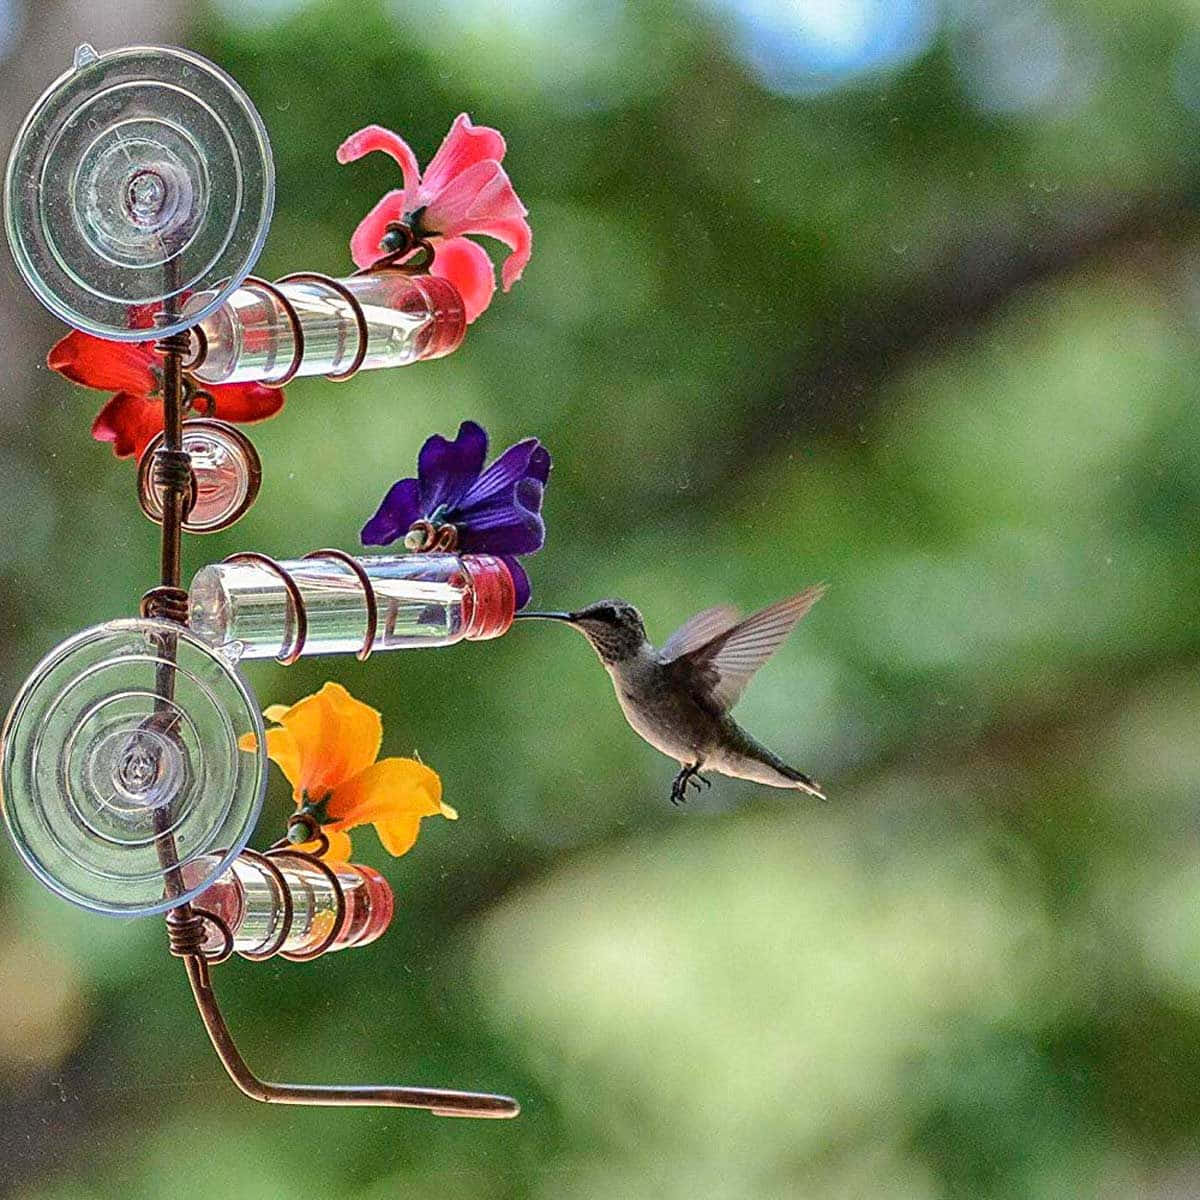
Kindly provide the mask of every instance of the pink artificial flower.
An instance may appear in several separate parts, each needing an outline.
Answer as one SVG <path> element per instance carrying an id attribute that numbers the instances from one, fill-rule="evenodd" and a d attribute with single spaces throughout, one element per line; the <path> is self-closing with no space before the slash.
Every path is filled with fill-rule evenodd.
<path id="1" fill-rule="evenodd" d="M 361 221 L 351 238 L 351 254 L 359 268 L 367 267 L 387 252 L 382 244 L 389 222 L 404 222 L 419 237 L 429 241 L 435 253 L 429 272 L 452 282 L 463 297 L 468 323 L 472 321 L 489 306 L 495 289 L 495 271 L 485 249 L 461 235 L 470 234 L 494 237 L 511 249 L 502 267 L 501 280 L 505 292 L 520 278 L 531 253 L 531 233 L 526 211 L 501 164 L 506 148 L 504 137 L 494 128 L 473 126 L 466 113 L 458 115 L 422 178 L 414 152 L 400 136 L 378 125 L 370 125 L 347 138 L 337 150 L 337 160 L 344 165 L 376 150 L 389 154 L 401 167 L 404 189 L 390 190 Z"/>

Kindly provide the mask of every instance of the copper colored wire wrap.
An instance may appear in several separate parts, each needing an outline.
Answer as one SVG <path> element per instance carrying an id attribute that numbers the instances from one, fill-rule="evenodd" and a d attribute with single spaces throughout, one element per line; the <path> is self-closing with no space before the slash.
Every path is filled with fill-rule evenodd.
<path id="1" fill-rule="evenodd" d="M 293 338 L 293 355 L 288 367 L 282 376 L 272 381 L 261 381 L 263 385 L 272 388 L 281 388 L 294 378 L 303 360 L 305 341 L 302 325 L 295 309 L 289 298 L 272 282 L 255 276 L 248 276 L 244 282 L 256 286 L 276 300 L 283 309 L 292 330 Z"/>
<path id="2" fill-rule="evenodd" d="M 165 918 L 167 928 L 170 954 L 180 957 L 203 953 L 203 947 L 207 937 L 201 911 L 190 906 L 174 908 L 168 911 Z"/>
<path id="3" fill-rule="evenodd" d="M 380 247 L 383 251 L 380 257 L 367 266 L 353 273 L 360 276 L 383 270 L 396 270 L 411 274 L 424 273 L 433 262 L 434 249 L 428 240 L 417 236 L 411 227 L 402 221 L 390 221 L 385 228 L 385 239 L 398 239 L 393 248 L 384 251 L 382 241 Z M 421 255 L 406 262 L 408 256 L 419 251 Z"/>
<path id="4" fill-rule="evenodd" d="M 345 894 L 340 880 L 334 870 L 319 857 L 293 848 L 280 847 L 268 850 L 263 857 L 268 859 L 280 856 L 291 856 L 306 862 L 324 873 L 333 888 L 336 906 L 335 916 L 328 933 L 319 944 L 305 951 L 279 951 L 280 957 L 293 962 L 307 961 L 318 957 L 329 949 L 336 939 L 345 919 L 347 907 Z"/>
<path id="5" fill-rule="evenodd" d="M 366 613 L 366 624 L 363 645 L 356 654 L 359 661 L 366 661 L 372 651 L 378 628 L 378 605 L 373 585 L 365 569 L 353 556 L 336 548 L 324 548 L 308 553 L 302 557 L 306 560 L 325 558 L 335 560 L 348 567 L 356 576 L 363 590 Z"/>
<path id="6" fill-rule="evenodd" d="M 336 939 L 345 919 L 347 903 L 343 885 L 337 874 L 320 856 L 328 846 L 328 839 L 322 835 L 323 848 L 315 854 L 293 847 L 284 838 L 262 853 L 246 847 L 237 855 L 256 864 L 271 877 L 282 910 L 276 931 L 269 943 L 257 950 L 237 950 L 239 956 L 250 961 L 262 961 L 278 955 L 291 961 L 309 961 L 326 952 Z M 333 889 L 336 907 L 332 928 L 319 944 L 303 952 L 286 952 L 281 949 L 292 931 L 295 909 L 291 891 L 282 872 L 273 859 L 280 856 L 287 856 L 302 860 L 324 874 Z M 197 920 L 167 919 L 171 953 L 181 957 L 190 954 L 202 954 L 212 964 L 222 962 L 235 952 L 234 933 L 224 921 L 213 912 L 192 906 L 192 914 Z M 207 921 L 222 933 L 224 943 L 218 951 L 206 952 L 203 947 L 207 937 L 204 926 Z M 320 827 L 306 814 L 301 814 L 310 829 Z M 226 849 L 211 852 L 215 855 L 225 855 Z"/>
<path id="7" fill-rule="evenodd" d="M 341 372 L 327 374 L 324 378 L 336 382 L 346 381 L 357 373 L 367 355 L 369 332 L 366 316 L 358 297 L 339 280 L 320 272 L 295 272 L 272 282 L 256 276 L 247 276 L 243 283 L 259 288 L 277 301 L 287 319 L 293 339 L 292 359 L 283 375 L 276 379 L 259 381 L 264 387 L 281 388 L 294 378 L 302 363 L 305 350 L 305 336 L 301 320 L 292 302 L 278 285 L 290 282 L 307 282 L 326 287 L 345 301 L 350 308 L 355 322 L 358 341 L 350 366 Z M 191 351 L 183 368 L 191 373 L 201 366 L 207 357 L 208 341 L 200 325 L 196 325 L 188 332 L 195 337 L 188 341 L 184 351 Z M 356 274 L 363 274 L 386 267 L 372 267 Z"/>
<path id="8" fill-rule="evenodd" d="M 189 596 L 187 591 L 180 587 L 159 586 L 149 590 L 142 596 L 139 607 L 141 617 L 163 619 L 182 624 L 187 624 L 189 612 Z"/>
<path id="9" fill-rule="evenodd" d="M 419 552 L 441 552 L 454 553 L 458 547 L 458 527 L 450 523 L 435 524 L 427 519 L 420 519 L 413 523 L 408 532 L 421 534 L 421 544 L 411 548 Z"/>
<path id="10" fill-rule="evenodd" d="M 168 930 L 170 942 L 169 951 L 178 957 L 184 957 L 191 954 L 202 954 L 211 965 L 217 965 L 231 957 L 235 949 L 234 935 L 226 922 L 213 912 L 191 905 L 192 915 L 198 920 L 201 930 L 199 944 L 196 945 L 190 932 L 183 937 L 178 936 L 172 937 L 172 928 L 168 921 Z M 205 950 L 204 945 L 207 939 L 204 929 L 204 925 L 210 925 L 222 935 L 222 944 L 219 949 L 212 951 Z"/>
<path id="11" fill-rule="evenodd" d="M 268 852 L 293 846 L 299 844 L 292 838 L 292 829 L 298 825 L 304 827 L 307 836 L 302 840 L 306 842 L 312 840 L 318 842 L 318 848 L 314 853 L 315 857 L 322 858 L 329 849 L 329 840 L 312 812 L 298 811 L 289 820 L 287 834 L 268 847 Z"/>
<path id="12" fill-rule="evenodd" d="M 366 357 L 369 337 L 369 330 L 364 311 L 357 297 L 341 282 L 325 274 L 316 272 L 296 272 L 281 278 L 278 282 L 311 282 L 328 287 L 340 295 L 350 307 L 355 319 L 358 338 L 358 345 L 349 367 L 340 372 L 327 374 L 324 378 L 336 382 L 346 381 L 356 374 Z M 295 321 L 293 328 L 299 345 L 303 346 L 303 335 L 299 327 L 299 322 Z M 289 313 L 294 318 L 294 308 Z"/>
<path id="13" fill-rule="evenodd" d="M 261 566 L 273 573 L 283 582 L 288 596 L 285 624 L 280 653 L 275 657 L 278 663 L 285 666 L 292 665 L 301 656 L 307 637 L 307 610 L 299 589 L 289 572 L 274 558 L 258 552 L 249 551 L 235 554 L 225 558 L 224 563 L 247 563 Z"/>
<path id="14" fill-rule="evenodd" d="M 228 557 L 222 561 L 229 564 L 246 563 L 261 566 L 276 575 L 284 585 L 288 600 L 280 653 L 275 657 L 278 663 L 285 666 L 292 665 L 302 655 L 307 639 L 308 625 L 307 608 L 301 591 L 291 574 L 276 559 L 258 552 L 242 552 Z M 361 564 L 346 552 L 333 548 L 325 548 L 303 555 L 304 560 L 327 558 L 340 562 L 351 570 L 362 587 L 366 614 L 363 644 L 355 656 L 364 662 L 372 652 L 378 629 L 378 604 L 373 585 Z"/>
<path id="15" fill-rule="evenodd" d="M 281 872 L 267 855 L 246 847 L 241 854 L 259 865 L 270 874 L 278 891 L 283 911 L 278 932 L 269 944 L 256 951 L 239 952 L 241 956 L 251 961 L 260 961 L 271 957 L 278 953 L 290 932 L 294 909 L 291 893 Z"/>

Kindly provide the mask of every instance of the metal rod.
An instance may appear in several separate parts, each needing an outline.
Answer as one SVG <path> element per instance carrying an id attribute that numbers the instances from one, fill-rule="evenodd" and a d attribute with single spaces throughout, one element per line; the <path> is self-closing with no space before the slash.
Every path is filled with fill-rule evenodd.
<path id="1" fill-rule="evenodd" d="M 186 954 L 184 963 L 195 1001 L 217 1056 L 235 1084 L 243 1094 L 259 1102 L 294 1105 L 345 1107 L 361 1106 L 419 1108 L 440 1116 L 504 1119 L 517 1116 L 521 1108 L 516 1100 L 502 1095 L 402 1086 L 338 1086 L 285 1084 L 261 1080 L 251 1071 L 238 1049 L 220 1010 L 211 981 L 208 965 L 202 954 Z"/>
<path id="2" fill-rule="evenodd" d="M 163 356 L 162 375 L 163 445 L 156 453 L 156 475 L 163 491 L 160 549 L 160 587 L 177 592 L 180 586 L 182 527 L 191 488 L 191 474 L 188 456 L 183 450 L 183 387 L 182 358 L 191 342 L 186 332 L 161 338 L 155 347 Z M 182 895 L 186 888 L 179 865 L 178 850 L 171 830 L 173 822 L 172 804 L 168 803 L 155 810 L 154 819 L 156 852 L 163 868 L 166 894 L 170 899 Z M 156 715 L 168 720 L 174 696 L 177 639 L 173 633 L 164 633 L 159 639 L 160 661 L 156 670 Z M 173 256 L 167 263 L 166 278 L 168 295 L 164 305 L 164 319 L 169 323 L 176 318 L 175 292 L 178 272 L 177 260 Z M 178 915 L 186 919 L 190 914 L 189 908 Z"/>
<path id="3" fill-rule="evenodd" d="M 162 450 L 173 456 L 183 452 L 183 400 L 182 353 L 188 346 L 183 334 L 159 342 L 163 350 L 163 401 L 164 433 Z M 164 480 L 160 583 L 164 586 L 179 587 L 181 578 L 181 539 L 184 508 L 190 486 L 190 478 L 181 486 L 173 473 Z"/>

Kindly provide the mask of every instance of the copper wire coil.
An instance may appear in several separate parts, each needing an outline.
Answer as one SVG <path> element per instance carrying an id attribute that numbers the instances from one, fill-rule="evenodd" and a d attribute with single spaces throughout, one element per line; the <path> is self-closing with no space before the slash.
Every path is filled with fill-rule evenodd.
<path id="1" fill-rule="evenodd" d="M 341 372 L 327 374 L 324 378 L 338 383 L 347 380 L 357 373 L 366 357 L 369 335 L 369 331 L 364 311 L 357 297 L 341 282 L 325 274 L 316 272 L 296 272 L 281 278 L 278 283 L 295 282 L 312 282 L 328 287 L 340 295 L 350 307 L 355 319 L 358 338 L 358 344 L 350 366 Z"/>
<path id="2" fill-rule="evenodd" d="M 187 624 L 189 613 L 189 599 L 188 592 L 180 587 L 159 586 L 148 590 L 142 597 L 139 606 L 140 616 L 148 618 L 158 618 L 172 621 L 183 625 Z"/>
<path id="3" fill-rule="evenodd" d="M 320 870 L 330 881 L 335 897 L 336 906 L 334 919 L 328 933 L 316 946 L 304 951 L 278 951 L 279 957 L 295 962 L 309 961 L 326 952 L 338 937 L 345 919 L 347 908 L 345 894 L 340 880 L 334 870 L 319 857 L 297 849 L 282 848 L 265 851 L 264 858 L 291 856 L 304 861 Z"/>
<path id="4" fill-rule="evenodd" d="M 261 566 L 276 575 L 284 585 L 288 600 L 280 653 L 275 657 L 278 663 L 285 666 L 292 665 L 302 654 L 307 640 L 308 626 L 307 608 L 302 594 L 291 573 L 272 557 L 259 552 L 248 551 L 228 556 L 223 562 L 232 564 L 245 563 Z M 374 588 L 365 570 L 359 562 L 346 552 L 333 548 L 325 548 L 303 555 L 304 560 L 327 558 L 340 562 L 352 571 L 362 588 L 366 614 L 363 645 L 355 654 L 359 661 L 365 661 L 371 655 L 378 629 L 378 603 Z"/>
<path id="5" fill-rule="evenodd" d="M 185 378 L 185 411 L 201 418 L 213 418 L 216 414 L 216 399 L 212 392 L 196 386 L 190 378 Z"/>
<path id="6" fill-rule="evenodd" d="M 234 935 L 228 924 L 220 917 L 211 911 L 193 906 L 192 911 L 196 917 L 200 918 L 202 923 L 211 924 L 222 936 L 222 946 L 215 951 L 201 950 L 210 965 L 217 965 L 227 960 L 235 951 Z"/>
<path id="7" fill-rule="evenodd" d="M 385 251 L 369 265 L 354 272 L 354 276 L 364 276 L 384 270 L 395 270 L 410 274 L 425 273 L 432 264 L 434 253 L 433 247 L 426 238 L 419 237 L 409 225 L 402 221 L 391 221 L 386 225 L 386 235 L 396 235 L 400 238 L 395 248 Z M 405 262 L 408 256 L 419 251 L 422 256 Z"/>
<path id="8" fill-rule="evenodd" d="M 282 581 L 287 592 L 288 600 L 280 653 L 275 657 L 278 663 L 285 666 L 292 665 L 301 656 L 307 637 L 307 612 L 305 603 L 299 589 L 291 575 L 276 559 L 258 552 L 248 551 L 234 554 L 224 559 L 225 564 L 247 563 L 261 566 L 273 573 Z"/>
<path id="9" fill-rule="evenodd" d="M 165 491 L 175 491 L 182 492 L 190 488 L 192 493 L 191 501 L 188 506 L 190 510 L 195 499 L 195 483 L 191 468 L 191 457 L 186 450 L 170 450 L 160 444 L 148 458 L 153 484 Z"/>
<path id="10" fill-rule="evenodd" d="M 260 961 L 272 957 L 278 953 L 291 931 L 291 926 L 294 916 L 294 907 L 290 890 L 278 866 L 270 860 L 268 855 L 245 847 L 238 856 L 245 857 L 254 862 L 270 874 L 278 892 L 283 910 L 279 924 L 279 930 L 268 945 L 257 951 L 238 951 L 239 955 L 249 961 Z"/>
<path id="11" fill-rule="evenodd" d="M 458 527 L 450 523 L 435 524 L 427 519 L 421 519 L 414 522 L 410 527 L 408 534 L 419 533 L 422 540 L 419 545 L 410 545 L 409 548 L 419 552 L 441 552 L 452 553 L 457 550 L 459 537 Z M 405 545 L 409 544 L 406 536 Z"/>
<path id="12" fill-rule="evenodd" d="M 356 576 L 363 590 L 366 613 L 366 623 L 363 645 L 356 655 L 359 661 L 365 661 L 371 654 L 377 633 L 378 619 L 378 608 L 377 599 L 373 585 L 364 567 L 351 555 L 337 548 L 323 548 L 304 555 L 304 560 L 326 558 L 335 560 L 348 567 Z"/>
<path id="13" fill-rule="evenodd" d="M 307 835 L 303 841 L 316 840 L 319 848 L 314 852 L 316 857 L 323 857 L 330 845 L 329 841 L 316 818 L 311 812 L 298 811 L 289 818 L 287 834 L 277 840 L 268 847 L 270 851 L 287 848 L 298 844 L 291 839 L 291 829 L 298 824 L 305 828 Z"/>
<path id="14" fill-rule="evenodd" d="M 288 367 L 280 378 L 268 381 L 262 380 L 263 385 L 272 388 L 280 388 L 286 385 L 297 373 L 302 362 L 305 348 L 305 340 L 302 325 L 298 315 L 290 299 L 273 282 L 254 276 L 247 276 L 242 285 L 250 284 L 267 293 L 278 302 L 284 311 L 292 330 L 293 340 L 293 355 Z"/>
<path id="15" fill-rule="evenodd" d="M 207 938 L 203 922 L 198 915 L 198 911 L 188 906 L 169 910 L 166 916 L 166 925 L 168 934 L 169 952 L 178 958 L 203 953 L 203 945 Z"/>
<path id="16" fill-rule="evenodd" d="M 257 951 L 235 951 L 239 956 L 249 961 L 261 961 L 278 956 L 297 963 L 317 958 L 330 948 L 342 930 L 348 908 L 344 887 L 335 870 L 316 855 L 285 844 L 275 844 L 263 853 L 246 847 L 237 856 L 253 862 L 270 875 L 278 894 L 282 909 L 277 931 L 268 944 Z M 291 933 L 296 909 L 285 878 L 274 858 L 290 855 L 316 868 L 329 880 L 337 904 L 330 932 L 315 946 L 303 952 L 284 952 L 282 947 Z M 174 910 L 167 916 L 171 953 L 180 957 L 190 954 L 202 955 L 213 965 L 223 962 L 235 952 L 234 935 L 225 921 L 211 911 L 192 906 L 189 915 L 170 919 L 178 910 Z M 223 935 L 223 943 L 218 951 L 207 952 L 202 948 L 207 938 L 204 922 L 212 924 Z M 322 835 L 326 848 L 329 840 Z"/>
<path id="17" fill-rule="evenodd" d="M 188 350 L 192 353 L 181 362 L 181 371 L 186 374 L 202 363 L 208 355 L 208 341 L 201 324 L 194 324 L 188 331 L 190 338 Z"/>
<path id="18" fill-rule="evenodd" d="M 211 519 L 203 523 L 195 523 L 191 519 L 200 497 L 199 482 L 195 472 L 189 465 L 187 473 L 187 494 L 183 516 L 183 527 L 186 532 L 205 534 L 227 529 L 241 519 L 257 499 L 263 476 L 261 460 L 251 440 L 233 424 L 207 416 L 196 416 L 183 421 L 182 432 L 185 444 L 189 436 L 202 435 L 222 438 L 240 453 L 245 475 L 245 493 L 240 502 L 217 521 Z M 139 506 L 146 517 L 160 526 L 163 518 L 161 498 L 155 495 L 153 489 L 167 491 L 166 482 L 182 488 L 182 482 L 174 483 L 168 472 L 172 469 L 159 457 L 172 454 L 162 448 L 164 435 L 160 432 L 150 441 L 139 459 L 137 477 Z M 213 408 L 211 394 L 194 388 L 190 393 L 192 402 L 202 397 L 209 401 L 208 408 Z M 187 450 L 174 453 L 176 457 L 188 458 Z"/>
<path id="19" fill-rule="evenodd" d="M 305 337 L 302 323 L 291 301 L 278 285 L 290 282 L 309 282 L 328 288 L 346 302 L 350 308 L 355 322 L 358 341 L 350 366 L 341 372 L 327 374 L 324 378 L 336 382 L 346 381 L 358 372 L 367 355 L 369 332 L 366 316 L 358 297 L 340 281 L 322 272 L 295 272 L 272 282 L 256 276 L 247 276 L 242 284 L 257 287 L 275 299 L 283 310 L 291 330 L 293 341 L 293 354 L 287 370 L 278 379 L 258 381 L 268 388 L 281 388 L 291 381 L 299 371 L 305 351 Z M 199 324 L 182 334 L 172 336 L 187 338 L 180 353 L 191 353 L 181 368 L 186 372 L 193 372 L 203 364 L 208 354 L 208 340 Z M 389 255 L 387 260 L 355 274 L 366 274 L 373 270 L 393 268 Z"/>
<path id="20" fill-rule="evenodd" d="M 156 339 L 153 347 L 156 354 L 165 357 L 173 353 L 183 355 L 187 353 L 191 347 L 190 331 L 185 329 L 170 335 Z"/>

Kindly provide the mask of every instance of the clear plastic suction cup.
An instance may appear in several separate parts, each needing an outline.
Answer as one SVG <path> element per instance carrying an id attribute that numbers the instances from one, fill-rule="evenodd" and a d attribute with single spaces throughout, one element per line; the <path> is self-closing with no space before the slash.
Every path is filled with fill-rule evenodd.
<path id="1" fill-rule="evenodd" d="M 219 877 L 246 843 L 260 811 L 266 779 L 263 728 L 257 706 L 233 666 L 197 637 L 170 621 L 120 620 L 82 631 L 59 646 L 38 665 L 17 696 L 3 729 L 2 806 L 7 828 L 27 866 L 54 892 L 92 911 L 114 915 L 143 915 L 162 911 L 198 894 Z M 188 888 L 177 898 L 167 899 L 163 882 L 169 870 L 168 842 L 180 865 L 202 864 L 187 871 Z M 237 741 L 248 732 L 255 735 L 258 752 L 240 750 Z M 163 702 L 158 693 L 163 679 L 168 679 L 173 698 Z M 174 645 L 174 666 L 166 653 Z"/>
<path id="2" fill-rule="evenodd" d="M 220 306 L 245 278 L 262 249 L 273 207 L 274 169 L 265 127 L 249 99 L 231 78 L 203 57 L 173 48 L 129 47 L 99 55 L 86 44 L 76 51 L 74 66 L 38 100 L 22 125 L 9 158 L 5 182 L 6 229 L 15 260 L 30 289 L 54 313 L 77 329 L 115 340 L 145 340 L 150 329 L 162 334 L 180 331 Z M 202 312 L 179 316 L 187 295 L 213 289 Z"/>

